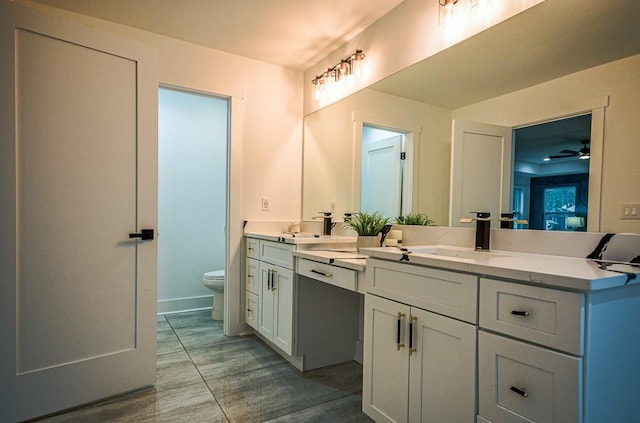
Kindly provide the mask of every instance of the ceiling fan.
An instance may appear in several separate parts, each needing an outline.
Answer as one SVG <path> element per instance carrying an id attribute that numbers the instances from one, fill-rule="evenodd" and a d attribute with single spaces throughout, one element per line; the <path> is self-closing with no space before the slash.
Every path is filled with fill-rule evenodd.
<path id="1" fill-rule="evenodd" d="M 588 139 L 581 140 L 582 148 L 578 151 L 570 150 L 566 150 L 568 149 L 563 150 L 557 155 L 548 156 L 548 159 L 552 160 L 553 159 L 557 159 L 573 157 L 578 157 L 581 159 L 590 159 L 590 150 L 589 146 L 590 140 Z"/>

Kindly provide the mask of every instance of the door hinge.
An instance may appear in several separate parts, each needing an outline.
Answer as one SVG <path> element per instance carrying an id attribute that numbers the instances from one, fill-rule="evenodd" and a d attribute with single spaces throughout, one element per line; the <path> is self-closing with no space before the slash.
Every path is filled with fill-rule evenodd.
<path id="1" fill-rule="evenodd" d="M 406 152 L 401 152 L 400 154 L 400 158 L 401 160 L 405 160 L 406 158 Z"/>

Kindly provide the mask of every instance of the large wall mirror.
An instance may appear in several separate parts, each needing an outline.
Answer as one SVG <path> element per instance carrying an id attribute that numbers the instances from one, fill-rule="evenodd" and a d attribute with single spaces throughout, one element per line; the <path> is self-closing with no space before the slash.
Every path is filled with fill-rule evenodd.
<path id="1" fill-rule="evenodd" d="M 492 216 L 498 217 L 501 212 L 514 211 L 535 223 L 536 229 L 640 232 L 636 223 L 619 222 L 619 204 L 609 205 L 607 201 L 640 201 L 628 193 L 633 192 L 631 171 L 616 169 L 612 162 L 603 163 L 603 152 L 612 161 L 619 148 L 627 148 L 629 154 L 640 154 L 627 134 L 640 131 L 632 112 L 622 107 L 640 104 L 638 69 L 640 65 L 640 31 L 627 13 L 603 13 L 601 5 L 588 5 L 585 15 L 560 17 L 550 25 L 542 25 L 525 12 L 304 118 L 303 193 L 302 217 L 306 221 L 322 211 L 333 211 L 337 221 L 346 213 L 360 210 L 363 185 L 363 128 L 370 126 L 397 131 L 409 137 L 410 150 L 405 158 L 406 172 L 401 186 L 405 207 L 400 213 L 410 210 L 429 214 L 439 225 L 454 225 L 472 209 L 492 207 Z M 510 139 L 494 143 L 476 142 L 477 134 L 467 140 L 454 128 L 463 126 L 461 122 L 497 125 L 507 129 Z M 541 211 L 543 218 L 529 216 L 532 201 Z M 491 205 L 473 203 L 490 197 L 495 199 Z M 548 206 L 540 198 L 541 192 L 549 195 Z M 574 191 L 558 189 L 571 184 L 576 187 Z"/>

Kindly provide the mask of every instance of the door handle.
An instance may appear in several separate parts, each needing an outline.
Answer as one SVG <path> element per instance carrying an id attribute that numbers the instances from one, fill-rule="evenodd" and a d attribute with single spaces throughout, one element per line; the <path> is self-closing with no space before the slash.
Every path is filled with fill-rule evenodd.
<path id="1" fill-rule="evenodd" d="M 142 240 L 153 240 L 154 238 L 154 229 L 142 229 L 140 233 L 131 233 L 129 234 L 129 238 L 138 238 Z"/>

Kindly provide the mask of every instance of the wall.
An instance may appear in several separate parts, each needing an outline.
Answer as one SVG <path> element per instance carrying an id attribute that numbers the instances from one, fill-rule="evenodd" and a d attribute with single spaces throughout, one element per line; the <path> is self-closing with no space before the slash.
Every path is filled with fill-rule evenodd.
<path id="1" fill-rule="evenodd" d="M 637 185 L 640 180 L 640 144 L 637 140 L 640 129 L 640 121 L 637 117 L 637 112 L 640 108 L 640 88 L 638 78 L 640 74 L 640 54 L 631 57 L 599 66 L 519 91 L 461 108 L 453 111 L 453 118 L 511 126 L 519 126 L 530 123 L 538 122 L 584 110 L 584 105 L 597 98 L 609 95 L 609 106 L 605 108 L 604 140 L 602 160 L 602 192 L 600 232 L 625 232 L 640 233 L 640 220 L 623 220 L 619 219 L 621 202 L 640 202 L 640 190 Z"/>
<path id="2" fill-rule="evenodd" d="M 225 321 L 225 332 L 232 334 L 244 330 L 243 319 L 241 273 L 241 251 L 244 220 L 299 220 L 301 196 L 302 114 L 303 81 L 301 72 L 184 42 L 133 28 L 22 0 L 21 3 L 101 29 L 154 46 L 159 50 L 159 79 L 162 84 L 231 97 L 231 136 L 229 182 L 230 186 L 229 199 L 230 214 L 228 223 L 230 255 L 227 259 L 227 290 L 225 295 L 230 315 Z M 268 212 L 261 212 L 261 196 L 271 196 L 272 209 Z"/>
<path id="3" fill-rule="evenodd" d="M 228 100 L 224 98 L 207 96 L 162 88 L 159 93 L 158 212 L 158 246 L 158 312 L 169 312 L 211 306 L 212 292 L 202 285 L 202 273 L 217 269 L 224 269 L 225 263 L 226 173 L 227 164 Z"/>

